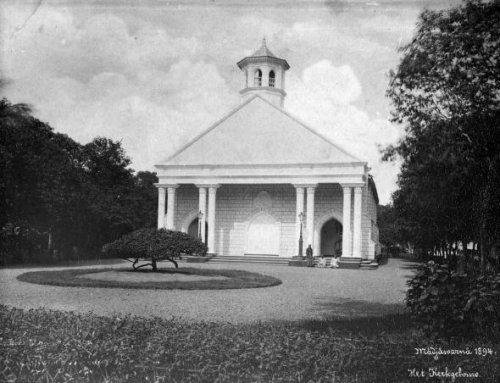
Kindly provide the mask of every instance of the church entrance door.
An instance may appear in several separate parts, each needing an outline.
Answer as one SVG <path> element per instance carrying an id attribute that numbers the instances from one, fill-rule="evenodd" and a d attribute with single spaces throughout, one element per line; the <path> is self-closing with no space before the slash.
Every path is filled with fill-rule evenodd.
<path id="1" fill-rule="evenodd" d="M 321 229 L 321 245 L 320 249 L 321 253 L 321 256 L 340 256 L 342 251 L 342 224 L 333 218 L 324 223 Z"/>
<path id="2" fill-rule="evenodd" d="M 265 213 L 261 213 L 252 219 L 248 227 L 245 255 L 279 255 L 279 243 L 280 229 L 279 225 L 273 217 Z"/>

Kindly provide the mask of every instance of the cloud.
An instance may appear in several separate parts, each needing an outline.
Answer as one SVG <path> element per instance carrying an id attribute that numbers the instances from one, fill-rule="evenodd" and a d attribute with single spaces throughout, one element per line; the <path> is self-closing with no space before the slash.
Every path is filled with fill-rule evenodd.
<path id="1" fill-rule="evenodd" d="M 288 89 L 288 94 L 286 102 L 286 109 L 357 157 L 368 162 L 377 184 L 382 202 L 387 202 L 394 188 L 399 165 L 384 163 L 380 160 L 378 145 L 386 145 L 397 140 L 400 134 L 399 129 L 383 119 L 371 119 L 368 114 L 353 104 L 361 94 L 361 86 L 352 68 L 346 65 L 336 67 L 330 62 L 322 60 L 306 68 L 303 72 L 301 77 L 291 76 L 287 79 Z"/>
<path id="2" fill-rule="evenodd" d="M 368 160 L 373 169 L 382 199 L 394 188 L 394 169 L 387 164 L 380 164 L 376 143 L 388 143 L 399 134 L 383 117 L 388 106 L 383 94 L 385 83 L 381 76 L 397 59 L 392 38 L 407 30 L 407 20 L 399 26 L 400 16 L 394 19 L 382 13 L 373 16 L 388 25 L 382 26 L 365 15 L 357 16 L 350 11 L 335 16 L 316 8 L 245 8 L 244 14 L 239 7 L 90 7 L 78 5 L 42 5 L 25 24 L 36 7 L 27 2 L 2 4 L 0 60 L 3 76 L 13 80 L 4 93 L 11 101 L 33 103 L 39 117 L 57 130 L 68 134 L 81 142 L 86 142 L 98 135 L 121 140 L 136 169 L 147 169 L 211 124 L 239 102 L 242 75 L 235 62 L 257 49 L 264 35 L 272 52 L 287 59 L 292 67 L 287 74 L 287 109 L 355 154 Z"/>
<path id="3" fill-rule="evenodd" d="M 24 29 L 17 31 L 11 38 L 4 33 L 6 55 L 3 65 L 4 75 L 12 81 L 5 94 L 14 102 L 32 102 L 39 118 L 50 123 L 57 131 L 66 133 L 84 144 L 97 136 L 104 136 L 121 141 L 128 155 L 132 157 L 136 169 L 152 168 L 153 164 L 166 157 L 176 148 L 183 144 L 239 100 L 235 93 L 230 90 L 214 64 L 195 58 L 201 44 L 194 38 L 172 37 L 163 28 L 146 24 L 132 34 L 122 18 L 108 14 L 97 14 L 83 22 L 77 22 L 71 13 L 59 8 L 44 7 L 31 18 Z"/>
<path id="4" fill-rule="evenodd" d="M 348 104 L 358 98 L 361 93 L 361 85 L 350 66 L 346 65 L 339 67 L 334 67 L 330 61 L 326 60 L 322 60 L 306 68 L 303 73 L 303 80 L 309 90 L 315 93 L 319 97 L 324 98 L 336 104 Z"/>

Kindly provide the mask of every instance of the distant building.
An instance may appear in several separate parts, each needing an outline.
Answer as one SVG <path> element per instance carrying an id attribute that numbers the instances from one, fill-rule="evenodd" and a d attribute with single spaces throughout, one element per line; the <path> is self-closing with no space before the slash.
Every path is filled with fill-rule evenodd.
<path id="1" fill-rule="evenodd" d="M 287 61 L 277 57 L 268 49 L 264 40 L 262 46 L 252 55 L 236 63 L 244 75 L 245 85 L 241 91 L 242 101 L 240 105 L 164 161 L 155 166 L 159 177 L 158 227 L 187 232 L 206 241 L 209 252 L 219 256 L 238 255 L 292 257 L 299 253 L 299 235 L 303 234 L 303 255 L 308 245 L 312 246 L 315 256 L 341 254 L 341 266 L 357 267 L 363 259 L 374 259 L 379 247 L 376 208 L 378 201 L 375 185 L 368 173 L 367 163 L 350 154 L 285 111 L 283 105 L 285 95 L 285 73 L 289 68 Z"/>

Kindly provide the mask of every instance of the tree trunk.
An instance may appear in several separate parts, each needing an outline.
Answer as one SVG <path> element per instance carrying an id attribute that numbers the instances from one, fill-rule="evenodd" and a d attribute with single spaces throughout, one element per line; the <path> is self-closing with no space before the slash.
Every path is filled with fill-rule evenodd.
<path id="1" fill-rule="evenodd" d="M 467 242 L 466 240 L 462 240 L 462 254 L 463 272 L 468 273 L 469 263 L 469 256 L 467 246 Z"/>
<path id="2" fill-rule="evenodd" d="M 152 268 L 154 272 L 158 271 L 157 265 L 157 261 L 154 259 L 152 259 L 151 264 Z"/>
<path id="3" fill-rule="evenodd" d="M 168 260 L 174 264 L 175 268 L 178 268 L 178 263 L 172 258 L 167 258 L 167 260 Z"/>
<path id="4" fill-rule="evenodd" d="M 496 174 L 495 163 L 498 158 L 488 158 L 488 167 L 486 181 L 482 194 L 480 218 L 481 218 L 480 229 L 480 246 L 481 268 L 481 273 L 484 274 L 487 266 L 486 264 L 488 256 L 490 252 L 492 244 L 492 239 L 489 234 L 491 228 L 488 228 L 488 225 L 496 226 L 496 222 L 498 222 L 498 217 L 493 216 L 498 212 L 498 207 L 493 206 L 494 204 L 494 197 L 492 193 L 498 192 L 495 180 L 498 176 Z"/>
<path id="5" fill-rule="evenodd" d="M 52 250 L 53 242 L 52 233 L 51 229 L 49 229 L 48 236 L 47 250 L 50 252 Z"/>

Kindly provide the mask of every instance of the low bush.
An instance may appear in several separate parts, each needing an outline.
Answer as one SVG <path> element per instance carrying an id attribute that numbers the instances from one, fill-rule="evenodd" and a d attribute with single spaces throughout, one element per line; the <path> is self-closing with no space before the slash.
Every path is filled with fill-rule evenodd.
<path id="1" fill-rule="evenodd" d="M 466 337 L 471 338 L 479 336 L 493 337 L 498 338 L 500 331 L 500 275 L 491 274 L 479 276 L 453 271 L 446 265 L 440 265 L 430 261 L 420 267 L 416 275 L 408 282 L 409 286 L 407 294 L 407 304 L 413 317 L 422 325 L 424 330 L 429 334 L 448 337 Z"/>
<path id="2" fill-rule="evenodd" d="M 149 265 L 156 271 L 158 261 L 167 260 L 173 263 L 177 269 L 178 265 L 175 259 L 181 258 L 181 255 L 190 255 L 205 256 L 207 252 L 207 247 L 202 241 L 182 232 L 160 229 L 144 228 L 125 235 L 111 243 L 104 245 L 103 250 L 104 254 L 111 257 L 117 257 L 131 261 L 135 270 L 141 267 Z M 140 260 L 151 262 L 141 265 L 137 265 Z"/>

